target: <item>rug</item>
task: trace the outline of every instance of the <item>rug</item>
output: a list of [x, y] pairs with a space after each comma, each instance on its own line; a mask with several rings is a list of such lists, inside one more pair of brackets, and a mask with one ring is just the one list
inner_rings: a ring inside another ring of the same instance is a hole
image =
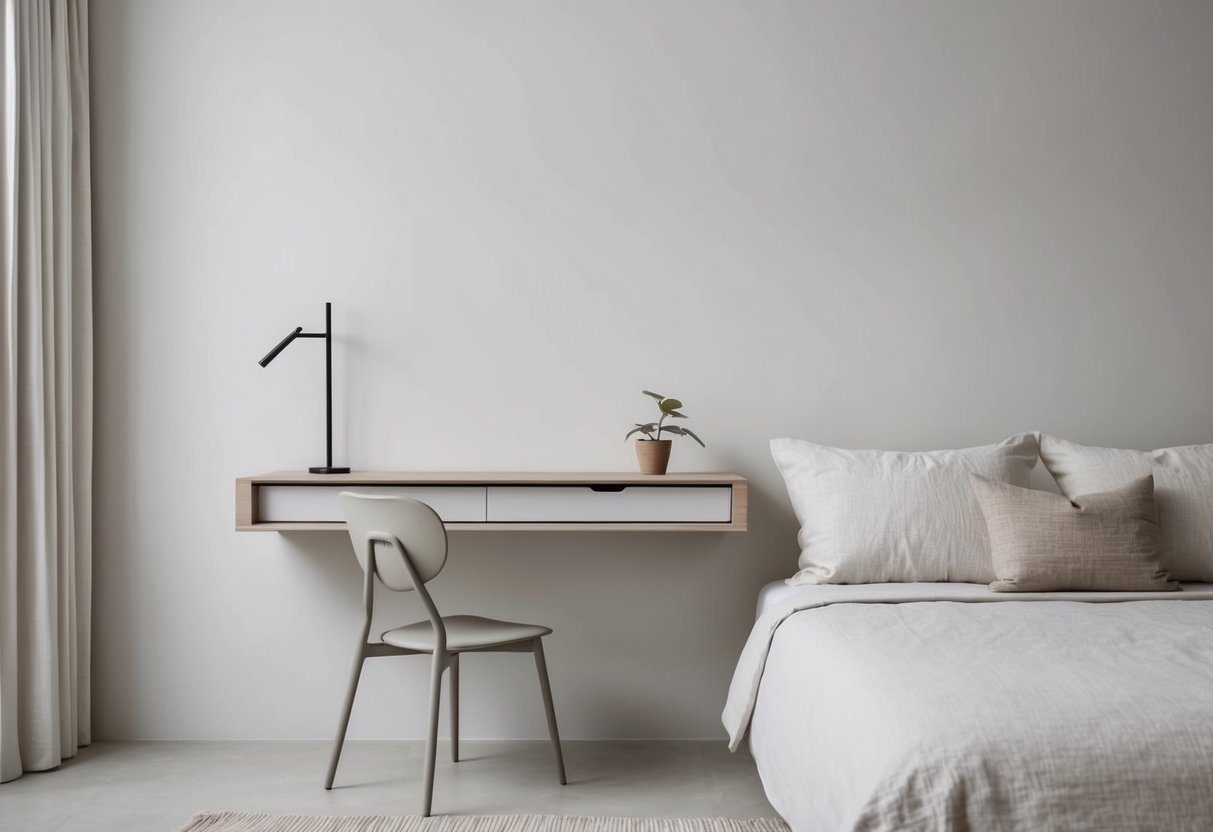
[[572, 817], [527, 815], [507, 816], [442, 816], [429, 818], [374, 816], [318, 816], [280, 815], [234, 812], [205, 812], [197, 815], [178, 832], [788, 832], [788, 827], [779, 819], [655, 819], [600, 817]]

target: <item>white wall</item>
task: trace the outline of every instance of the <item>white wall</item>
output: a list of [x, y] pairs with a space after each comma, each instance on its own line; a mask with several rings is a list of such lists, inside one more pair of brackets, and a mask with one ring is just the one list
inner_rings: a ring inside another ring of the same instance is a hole
[[[460, 534], [435, 591], [443, 607], [548, 623], [557, 708], [567, 737], [712, 737], [758, 586], [795, 569], [794, 521], [767, 452], [768, 437], [789, 434], [840, 445], [916, 448], [984, 443], [1036, 427], [1082, 441], [1141, 447], [1213, 440], [1213, 5], [1205, 2], [636, 2], [190, 2], [95, 0], [92, 25], [98, 320], [95, 723], [101, 738], [330, 736], [360, 616], [358, 571], [343, 536], [233, 533], [233, 478], [322, 462], [321, 346], [301, 341], [265, 371], [255, 361], [294, 325], [321, 326], [323, 300], [336, 303], [339, 462], [377, 469], [632, 469], [625, 427], [651, 414], [641, 387], [679, 395], [709, 447], [677, 446], [676, 470], [735, 470], [752, 478], [751, 532], [744, 535]], [[465, 733], [476, 738], [544, 735], [531, 664], [507, 655], [465, 662]], [[397, 660], [370, 668], [352, 729], [357, 737], [419, 737], [426, 662]], [[407, 599], [388, 599], [384, 623], [416, 616]]]

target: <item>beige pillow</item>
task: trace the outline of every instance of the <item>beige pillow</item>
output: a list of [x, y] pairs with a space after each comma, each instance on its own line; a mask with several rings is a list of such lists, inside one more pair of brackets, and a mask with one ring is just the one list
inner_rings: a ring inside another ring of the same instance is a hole
[[1160, 532], [1153, 492], [1153, 477], [1147, 474], [1118, 489], [1074, 498], [1073, 502], [1058, 493], [1023, 488], [972, 474], [972, 487], [986, 522], [996, 580], [989, 585], [991, 590], [1000, 592], [1086, 590], [1136, 591], [1149, 590], [1174, 590], [1180, 587], [1161, 566]]
[[1174, 578], [1181, 581], [1213, 582], [1213, 444], [1185, 446], [1143, 451], [1086, 446], [1045, 434], [1041, 436], [1040, 456], [1064, 495], [1073, 499], [1076, 495], [1097, 493], [1117, 488], [1147, 474], [1153, 474], [1161, 530], [1162, 564]]

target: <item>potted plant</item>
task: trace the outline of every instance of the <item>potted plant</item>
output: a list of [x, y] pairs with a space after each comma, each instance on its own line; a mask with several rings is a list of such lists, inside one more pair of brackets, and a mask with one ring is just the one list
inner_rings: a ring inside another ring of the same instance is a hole
[[685, 419], [686, 415], [680, 412], [683, 405], [680, 400], [645, 390], [643, 394], [655, 399], [661, 415], [658, 421], [646, 423], [635, 423], [635, 427], [625, 435], [625, 441], [633, 435], [639, 433], [644, 435], [635, 443], [641, 474], [665, 474], [671, 452], [672, 440], [662, 438], [662, 432], [676, 436], [687, 436], [695, 440], [702, 447], [706, 447], [703, 441], [690, 429], [676, 425], [665, 425], [667, 419]]

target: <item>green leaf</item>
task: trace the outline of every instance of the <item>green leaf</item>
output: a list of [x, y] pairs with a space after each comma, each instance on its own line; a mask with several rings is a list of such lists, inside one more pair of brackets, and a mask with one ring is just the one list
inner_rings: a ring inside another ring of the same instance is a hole
[[693, 439], [704, 448], [706, 448], [705, 444], [695, 433], [690, 430], [685, 428], [681, 428], [683, 434], [692, 438]]
[[662, 412], [668, 415], [683, 407], [683, 403], [679, 400], [674, 398], [664, 398], [659, 401], [659, 406]]
[[687, 418], [683, 413], [676, 411], [669, 411], [665, 415], [672, 418]]
[[636, 427], [629, 431], [625, 436], [625, 443], [633, 434], [642, 433], [647, 437], [651, 435], [657, 428], [657, 423], [651, 422], [652, 423], [642, 424], [636, 423]]
[[702, 440], [692, 431], [690, 429], [678, 426], [671, 425], [663, 426], [663, 431], [671, 433], [675, 435], [684, 436], [689, 436], [703, 447], [706, 447]]
[[646, 390], [642, 390], [643, 394], [653, 398], [660, 402], [667, 397], [660, 394], [656, 393]]

